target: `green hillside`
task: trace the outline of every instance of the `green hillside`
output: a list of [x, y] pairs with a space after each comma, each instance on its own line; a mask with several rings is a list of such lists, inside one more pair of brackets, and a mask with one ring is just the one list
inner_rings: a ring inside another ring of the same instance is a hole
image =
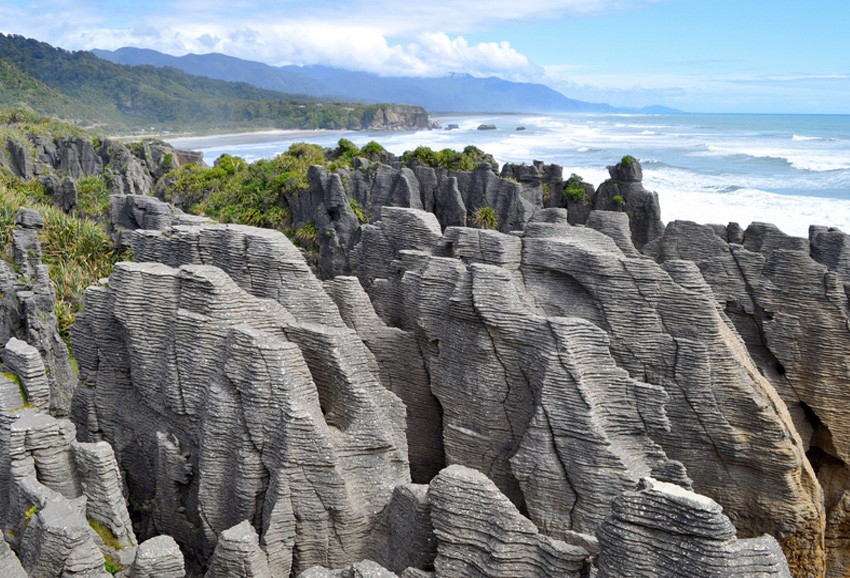
[[[354, 128], [365, 128], [385, 105], [366, 105], [323, 101], [261, 89], [245, 83], [228, 82], [190, 75], [176, 69], [119, 65], [99, 58], [89, 52], [71, 52], [22, 36], [0, 34], [0, 67], [3, 83], [0, 93], [0, 107], [16, 107], [24, 105], [39, 113], [58, 116], [83, 124], [103, 124], [106, 131], [120, 132], [142, 128], [177, 130], [214, 130], [246, 128]], [[413, 118], [426, 114], [423, 109], [416, 107], [402, 107]]]

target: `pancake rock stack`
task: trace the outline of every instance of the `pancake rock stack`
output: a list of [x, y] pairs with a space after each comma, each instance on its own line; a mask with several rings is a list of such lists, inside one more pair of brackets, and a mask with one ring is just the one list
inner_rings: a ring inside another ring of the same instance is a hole
[[[468, 173], [418, 166], [387, 166], [360, 159], [344, 174], [310, 169], [310, 191], [291, 202], [295, 221], [313, 219], [319, 231], [318, 278], [295, 246], [279, 232], [194, 219], [153, 198], [123, 194], [112, 197], [112, 219], [118, 244], [132, 248], [135, 262], [119, 263], [110, 278], [89, 289], [71, 338], [80, 371], [73, 398], [47, 367], [52, 354], [21, 334], [5, 334], [3, 365], [17, 377], [0, 382], [0, 515], [5, 539], [0, 546], [2, 576], [103, 576], [114, 560], [127, 576], [285, 577], [748, 576], [841, 577], [850, 562], [847, 411], [849, 337], [850, 241], [841, 231], [813, 228], [810, 240], [787, 237], [771, 226], [661, 225], [656, 196], [642, 188], [639, 162], [624, 159], [572, 218], [550, 186], [564, 183], [556, 166], [510, 166], [499, 177], [489, 162]], [[476, 208], [493, 207], [498, 229], [468, 228]], [[367, 210], [372, 222], [361, 223], [350, 200]]]

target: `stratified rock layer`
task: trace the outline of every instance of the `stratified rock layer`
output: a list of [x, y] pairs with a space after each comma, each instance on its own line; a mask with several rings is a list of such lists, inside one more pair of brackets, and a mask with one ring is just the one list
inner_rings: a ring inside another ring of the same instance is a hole
[[786, 560], [776, 540], [770, 536], [739, 540], [735, 536], [735, 529], [718, 504], [712, 500], [674, 485], [647, 479], [637, 491], [626, 492], [614, 501], [611, 513], [599, 530], [600, 553], [598, 559], [598, 578], [666, 578], [739, 577], [744, 578], [791, 577]]
[[586, 576], [589, 571], [590, 554], [582, 547], [552, 539], [540, 533], [530, 521], [519, 514], [517, 510], [486, 476], [474, 470], [460, 466], [449, 466], [432, 481], [429, 492], [434, 529], [437, 539], [437, 556], [434, 564], [437, 576], [479, 577], [505, 578], [521, 576], [561, 576], [567, 578]]
[[408, 209], [384, 209], [380, 223], [363, 227], [361, 244], [354, 248], [352, 263], [383, 321], [416, 335], [442, 413], [446, 462], [471, 466], [483, 472], [546, 533], [557, 537], [571, 531], [593, 533], [607, 515], [611, 499], [647, 475], [688, 486], [720, 502], [744, 537], [768, 533], [782, 540], [796, 574], [818, 576], [824, 567], [822, 494], [784, 403], [754, 365], [736, 334], [717, 308], [711, 290], [692, 263], [677, 261], [658, 265], [636, 254], [619, 226], [600, 226], [614, 238], [588, 228], [571, 227], [561, 222], [531, 221], [520, 236], [451, 227], [439, 238], [428, 214]]
[[[336, 568], [361, 559], [368, 534], [396, 484], [409, 482], [403, 404], [379, 384], [377, 362], [353, 331], [344, 325], [335, 306], [309, 271], [285, 259], [295, 251], [282, 235], [245, 228], [188, 228], [185, 236], [143, 236], [148, 245], [137, 244], [140, 253], [162, 251], [174, 260], [191, 260], [198, 252], [167, 252], [155, 243], [212, 243], [205, 249], [222, 256], [221, 265], [237, 270], [237, 252], [284, 248], [276, 269], [267, 267], [263, 252], [237, 277], [256, 291], [274, 294], [281, 302], [249, 296], [220, 269], [204, 265], [185, 265], [177, 269], [157, 263], [118, 263], [108, 285], [87, 290], [87, 312], [78, 318], [74, 338], [83, 382], [75, 400], [75, 417], [84, 429], [82, 436], [110, 441], [127, 478], [132, 503], [143, 516], [147, 533], [168, 533], [185, 547], [193, 566], [205, 567], [220, 533], [246, 520], [256, 528], [272, 575], [284, 575], [319, 564]], [[275, 277], [288, 263], [314, 284], [297, 287], [291, 277]]]

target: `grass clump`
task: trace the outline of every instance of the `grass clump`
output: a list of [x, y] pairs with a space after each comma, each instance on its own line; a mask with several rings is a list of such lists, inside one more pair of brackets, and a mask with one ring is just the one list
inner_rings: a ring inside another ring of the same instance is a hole
[[122, 550], [123, 548], [118, 537], [116, 536], [108, 526], [92, 518], [87, 517], [88, 524], [101, 539], [106, 546], [114, 550]]
[[[38, 211], [44, 219], [45, 225], [39, 236], [43, 254], [42, 262], [46, 264], [56, 293], [56, 311], [61, 336], [68, 342], [70, 327], [77, 313], [82, 310], [82, 302], [85, 289], [99, 280], [110, 275], [116, 262], [127, 258], [127, 254], [115, 251], [111, 240], [99, 223], [89, 218], [66, 214], [47, 200], [42, 186], [37, 180], [23, 181], [8, 175], [0, 174], [0, 240], [6, 247], [11, 241], [12, 231], [15, 226], [15, 215], [20, 208], [27, 207]], [[11, 255], [5, 254], [4, 258], [11, 263]]]
[[472, 223], [477, 228], [494, 230], [498, 229], [498, 219], [494, 208], [490, 207], [484, 207], [476, 210], [473, 214]]
[[114, 558], [108, 554], [104, 554], [104, 569], [110, 574], [114, 575], [123, 570], [123, 566]]
[[612, 200], [616, 205], [621, 206], [625, 204], [625, 198], [621, 195], [616, 195], [612, 197]]
[[623, 164], [626, 166], [632, 166], [636, 160], [635, 156], [630, 155], [626, 155], [622, 157], [621, 162]]
[[77, 216], [98, 219], [104, 218], [110, 208], [109, 195], [109, 191], [102, 177], [97, 175], [80, 178], [77, 182]]
[[368, 220], [363, 210], [356, 199], [350, 199], [349, 204], [351, 208], [358, 220], [360, 224], [364, 224]]

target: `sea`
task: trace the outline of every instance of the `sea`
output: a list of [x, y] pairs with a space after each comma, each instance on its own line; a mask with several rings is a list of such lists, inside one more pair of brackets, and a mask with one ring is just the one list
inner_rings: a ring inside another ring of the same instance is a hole
[[[361, 146], [374, 139], [397, 156], [420, 145], [461, 150], [470, 143], [493, 155], [499, 163], [556, 163], [564, 167], [565, 178], [574, 173], [596, 185], [608, 178], [607, 168], [628, 153], [641, 161], [645, 188], [658, 192], [664, 221], [689, 220], [701, 223], [738, 223], [744, 227], [753, 222], [771, 222], [790, 235], [807, 236], [809, 224], [837, 227], [850, 234], [850, 116], [745, 114], [525, 114], [505, 115], [431, 115], [443, 127], [439, 129], [399, 132], [334, 131], [282, 131], [204, 136], [174, 136], [167, 139], [176, 146], [201, 151], [210, 165], [223, 153], [239, 156], [248, 161], [274, 157], [296, 142], [309, 142], [331, 148], [343, 137]], [[495, 125], [495, 130], [478, 130], [479, 125]]]

